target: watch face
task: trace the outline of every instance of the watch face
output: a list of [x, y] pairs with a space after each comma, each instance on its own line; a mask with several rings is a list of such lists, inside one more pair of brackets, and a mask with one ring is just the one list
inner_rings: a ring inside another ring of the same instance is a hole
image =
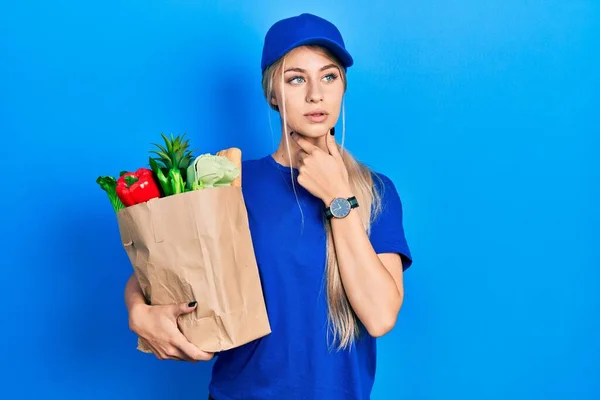
[[330, 206], [330, 210], [334, 217], [338, 218], [342, 218], [346, 216], [350, 213], [351, 207], [350, 203], [346, 199], [342, 198], [337, 198], [333, 200]]

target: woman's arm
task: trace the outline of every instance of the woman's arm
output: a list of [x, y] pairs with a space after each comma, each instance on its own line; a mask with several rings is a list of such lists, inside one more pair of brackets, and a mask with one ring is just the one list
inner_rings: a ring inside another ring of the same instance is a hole
[[[376, 337], [384, 335], [393, 328], [402, 305], [404, 296], [402, 259], [397, 253], [376, 254], [365, 231], [356, 208], [346, 217], [341, 219], [332, 218], [331, 225], [338, 264], [343, 285], [349, 301], [355, 312], [370, 334]], [[326, 205], [331, 202], [326, 200]]]
[[[340, 272], [345, 291], [350, 303], [358, 317], [372, 336], [381, 336], [388, 332], [395, 324], [397, 316], [403, 302], [404, 294], [402, 274], [403, 268], [400, 256], [396, 253], [377, 254], [364, 228], [356, 210], [352, 210], [349, 215], [342, 219], [332, 219], [331, 224]], [[332, 135], [326, 135], [326, 150], [318, 147], [294, 132], [291, 136], [301, 149], [297, 155], [299, 172], [298, 183], [329, 206], [334, 197], [352, 197], [347, 171], [337, 145]]]
[[147, 305], [141, 288], [135, 274], [132, 274], [125, 285], [124, 296], [125, 303], [128, 313], [131, 313], [132, 309], [137, 305]]
[[185, 304], [157, 305], [152, 306], [147, 304], [136, 276], [132, 274], [125, 286], [124, 297], [129, 316], [129, 326], [132, 331], [144, 339], [158, 359], [173, 359], [191, 361], [203, 360], [207, 361], [213, 358], [214, 354], [202, 351], [188, 341], [178, 328], [177, 320], [180, 315], [192, 312], [196, 307], [196, 302]]

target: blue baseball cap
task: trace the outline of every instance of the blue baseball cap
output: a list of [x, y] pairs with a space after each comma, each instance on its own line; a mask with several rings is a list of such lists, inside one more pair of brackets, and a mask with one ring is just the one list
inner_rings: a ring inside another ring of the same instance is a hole
[[307, 13], [303, 14], [278, 21], [269, 29], [265, 37], [262, 55], [261, 67], [263, 74], [265, 69], [284, 55], [291, 50], [302, 45], [320, 45], [332, 52], [340, 61], [345, 69], [353, 64], [353, 59], [347, 50], [340, 32], [336, 26], [330, 22], [320, 17]]

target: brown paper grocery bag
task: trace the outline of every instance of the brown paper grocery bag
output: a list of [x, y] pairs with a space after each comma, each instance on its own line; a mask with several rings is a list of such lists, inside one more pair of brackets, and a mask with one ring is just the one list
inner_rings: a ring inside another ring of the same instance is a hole
[[[240, 187], [226, 186], [192, 191], [155, 199], [123, 209], [116, 215], [123, 245], [131, 262], [143, 292], [150, 304], [159, 305], [197, 301], [198, 305], [193, 312], [179, 317], [179, 327], [188, 340], [204, 351], [216, 352], [234, 348], [271, 333], [248, 222], [247, 211]], [[151, 352], [144, 340], [139, 338], [138, 349], [145, 352]]]

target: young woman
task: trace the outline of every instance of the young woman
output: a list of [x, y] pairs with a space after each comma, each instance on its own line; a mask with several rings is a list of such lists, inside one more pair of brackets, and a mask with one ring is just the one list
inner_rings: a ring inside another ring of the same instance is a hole
[[[275, 152], [257, 160], [243, 161], [244, 195], [272, 333], [246, 345], [217, 354], [209, 389], [211, 397], [218, 400], [253, 399], [321, 399], [334, 400], [369, 399], [374, 380], [376, 361], [376, 338], [392, 330], [403, 301], [403, 272], [412, 262], [403, 229], [401, 202], [395, 187], [388, 177], [370, 170], [336, 143], [334, 136], [346, 89], [346, 70], [354, 63], [337, 28], [327, 21], [309, 13], [276, 22], [265, 36], [262, 64], [264, 94], [270, 106], [281, 114], [281, 142]], [[134, 275], [126, 284], [125, 295], [132, 330], [147, 341], [160, 359], [209, 360], [214, 356], [190, 344], [177, 328], [177, 317], [194, 309], [195, 303], [167, 306], [148, 306]]]

